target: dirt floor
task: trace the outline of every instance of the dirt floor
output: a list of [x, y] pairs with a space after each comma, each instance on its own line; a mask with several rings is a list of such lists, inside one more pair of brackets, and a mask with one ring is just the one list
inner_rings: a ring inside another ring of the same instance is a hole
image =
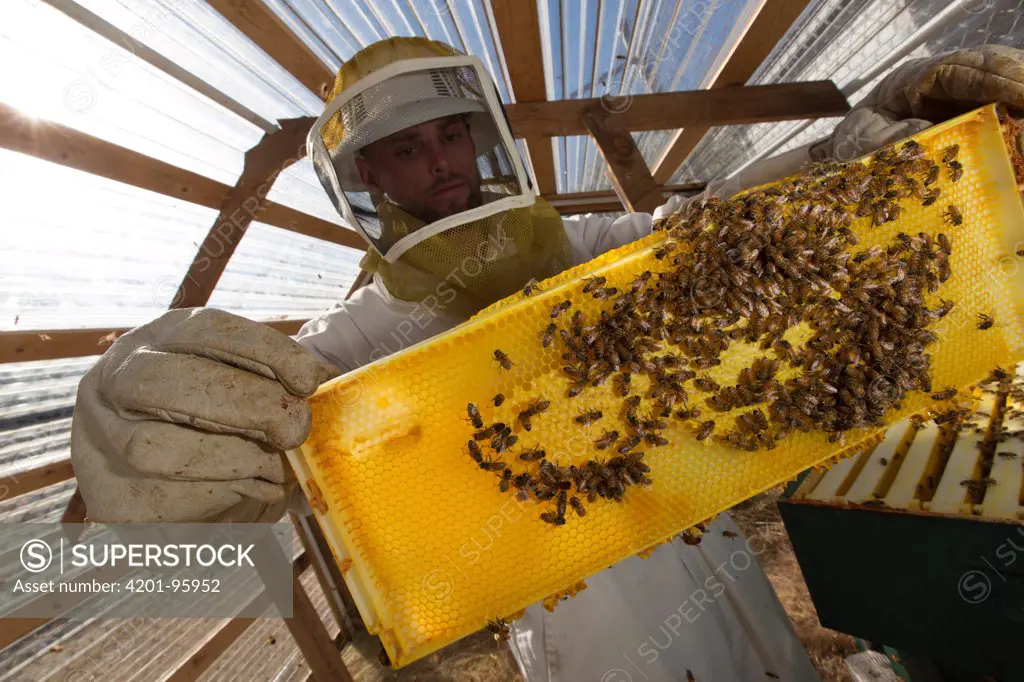
[[[758, 557], [793, 623], [796, 631], [824, 682], [845, 682], [851, 679], [846, 671], [844, 660], [846, 655], [855, 651], [853, 638], [822, 627], [819, 622], [776, 505], [781, 488], [758, 496], [730, 511], [732, 517], [748, 536], [756, 535], [769, 543], [768, 549]], [[522, 680], [508, 647], [497, 645], [489, 635], [481, 633], [465, 639], [397, 672], [381, 668], [376, 661], [378, 644], [370, 638], [359, 640], [343, 652], [345, 661], [357, 682], [374, 680], [439, 681], [509, 682]]]

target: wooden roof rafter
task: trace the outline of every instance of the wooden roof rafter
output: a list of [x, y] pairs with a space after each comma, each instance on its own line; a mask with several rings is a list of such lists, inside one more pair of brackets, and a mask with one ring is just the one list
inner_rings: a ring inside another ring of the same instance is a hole
[[[7, 104], [0, 103], [0, 147], [143, 189], [210, 208], [221, 209], [233, 187], [57, 123], [32, 119]], [[269, 202], [261, 216], [261, 221], [279, 228], [364, 251], [365, 243], [354, 231], [281, 204]], [[305, 143], [293, 150], [296, 161], [305, 154]]]
[[[500, 44], [516, 103], [547, 101], [547, 95], [537, 0], [492, 0], [491, 6]], [[537, 133], [525, 136], [526, 147], [532, 165], [538, 194], [550, 194], [557, 191], [553, 150], [550, 137]], [[513, 123], [512, 128], [515, 133], [517, 128]]]
[[334, 73], [310, 50], [306, 44], [285, 25], [272, 9], [260, 0], [209, 0], [209, 4], [227, 20], [300, 82], [322, 99], [326, 99], [334, 80]]
[[590, 132], [580, 116], [584, 111], [600, 106], [614, 114], [617, 126], [630, 132], [672, 129], [686, 126], [731, 125], [826, 117], [844, 114], [850, 109], [847, 99], [832, 81], [810, 81], [710, 90], [682, 91], [636, 95], [610, 100], [599, 98], [517, 103], [506, 107], [513, 130], [519, 137], [584, 135]]

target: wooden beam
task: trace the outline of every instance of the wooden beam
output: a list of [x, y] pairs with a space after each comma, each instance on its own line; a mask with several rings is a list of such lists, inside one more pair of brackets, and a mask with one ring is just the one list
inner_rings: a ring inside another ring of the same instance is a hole
[[[543, 197], [562, 215], [571, 215], [591, 213], [614, 212], [620, 212], [625, 210], [616, 193], [612, 190], [556, 194], [548, 195]], [[658, 188], [661, 193], [663, 203], [675, 194], [683, 192], [697, 194], [706, 188], [706, 183], [682, 183], [684, 184], [664, 185]]]
[[[163, 682], [192, 682], [200, 678], [205, 671], [258, 619], [246, 617], [237, 617], [223, 622], [210, 638], [206, 640], [167, 677], [163, 678]], [[244, 607], [246, 610], [265, 609], [272, 603], [266, 590], [262, 590]], [[310, 565], [308, 552], [303, 552], [294, 560], [293, 569], [300, 576]]]
[[[210, 208], [221, 209], [233, 188], [206, 177], [180, 168], [59, 124], [30, 118], [8, 105], [0, 102], [0, 147], [168, 196]], [[307, 215], [286, 206], [270, 203], [262, 216], [263, 222], [287, 230], [365, 251], [365, 242], [353, 231], [316, 217]], [[297, 161], [305, 154], [305, 143], [292, 150]]]
[[343, 643], [350, 641], [354, 631], [352, 622], [348, 615], [336, 580], [343, 580], [338, 570], [332, 554], [328, 547], [326, 554], [322, 552], [311, 529], [318, 525], [313, 518], [290, 512], [289, 514], [305, 553], [309, 558], [315, 575], [325, 595], [328, 606], [339, 628]]
[[598, 201], [564, 206], [560, 205], [554, 207], [560, 215], [584, 215], [590, 213], [599, 213], [620, 212], [627, 211], [618, 198], [608, 201]]
[[[747, 82], [808, 5], [811, 0], [766, 0], [755, 18], [750, 23], [718, 74], [710, 84], [710, 89], [742, 86]], [[672, 177], [697, 145], [710, 130], [711, 124], [693, 124], [677, 132], [656, 164], [653, 174], [658, 183], [665, 183]]]
[[293, 616], [284, 620], [296, 643], [310, 668], [314, 679], [318, 682], [352, 682], [352, 678], [341, 659], [340, 653], [331, 640], [318, 613], [301, 583], [297, 571], [293, 576]]
[[0, 651], [49, 622], [52, 619], [46, 618], [4, 618], [0, 620]]
[[[492, 0], [491, 6], [512, 89], [513, 96], [516, 102], [544, 102], [547, 96], [537, 0]], [[539, 194], [557, 192], [554, 159], [550, 140], [541, 135], [531, 135], [525, 139]]]
[[322, 99], [326, 98], [334, 81], [334, 74], [278, 17], [275, 13], [260, 0], [210, 0], [209, 4], [227, 20], [303, 84]]
[[651, 212], [663, 202], [663, 196], [629, 130], [623, 127], [617, 117], [598, 104], [585, 109], [581, 114], [581, 121], [593, 137], [610, 170], [612, 183], [618, 197], [625, 209], [630, 212]]
[[[132, 329], [128, 327], [94, 329], [66, 330], [10, 331], [0, 332], [0, 363], [45, 360], [101, 355], [121, 335]], [[272, 320], [263, 323], [290, 336], [295, 334], [307, 320]]]
[[[604, 103], [605, 107], [615, 114], [621, 128], [633, 132], [671, 129], [695, 125], [716, 126], [824, 117], [842, 115], [850, 109], [845, 97], [831, 81], [812, 81], [808, 82], [739, 87], [714, 90], [685, 91], [632, 96], [627, 102]], [[514, 132], [519, 137], [580, 135], [588, 132], [580, 117], [583, 110], [602, 105], [602, 98], [519, 103], [506, 106]]]
[[[556, 193], [541, 195], [544, 199], [552, 203], [561, 203], [574, 202], [583, 203], [587, 201], [607, 201], [618, 200], [613, 190], [598, 190], [596, 191], [565, 193]], [[697, 182], [695, 183], [684, 183], [664, 185], [659, 186], [659, 189], [666, 198], [676, 193], [687, 192], [697, 193], [706, 189], [706, 183]]]
[[225, 197], [216, 220], [203, 241], [173, 299], [171, 308], [187, 308], [205, 306], [216, 285], [250, 224], [259, 217], [269, 202], [265, 199], [279, 174], [300, 158], [294, 152], [303, 147], [307, 135], [315, 120], [312, 116], [281, 121], [281, 129], [265, 136], [256, 145], [246, 152], [243, 170], [236, 184]]
[[45, 465], [20, 473], [3, 476], [4, 483], [0, 488], [3, 492], [0, 499], [12, 499], [70, 479], [75, 476], [73, 467], [70, 460], [65, 460]]

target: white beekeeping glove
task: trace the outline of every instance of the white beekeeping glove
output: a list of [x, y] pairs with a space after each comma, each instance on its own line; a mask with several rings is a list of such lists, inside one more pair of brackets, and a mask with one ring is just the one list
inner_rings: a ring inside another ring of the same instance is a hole
[[219, 310], [200, 308], [174, 310], [120, 337], [83, 378], [79, 385], [71, 435], [71, 456], [90, 520], [100, 522], [276, 521], [281, 516], [295, 483], [281, 450], [298, 447], [310, 433], [311, 413], [305, 398], [335, 372], [287, 336], [267, 326]]
[[809, 154], [811, 160], [847, 162], [873, 152], [889, 144], [906, 138], [931, 127], [932, 123], [923, 119], [911, 118], [896, 121], [888, 115], [877, 112], [869, 108], [858, 108], [852, 110], [836, 127], [830, 136], [812, 145]]

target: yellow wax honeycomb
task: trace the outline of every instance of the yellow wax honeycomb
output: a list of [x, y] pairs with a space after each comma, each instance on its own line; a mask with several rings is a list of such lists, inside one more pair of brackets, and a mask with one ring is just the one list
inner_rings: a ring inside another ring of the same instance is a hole
[[[697, 442], [692, 428], [672, 419], [663, 434], [671, 445], [659, 448], [643, 447], [654, 485], [629, 488], [622, 503], [601, 500], [589, 505], [584, 519], [568, 511], [566, 525], [556, 528], [537, 519], [552, 506], [498, 491], [496, 475], [480, 470], [465, 449], [474, 429], [465, 418], [467, 402], [478, 404], [485, 422], [516, 423], [516, 414], [539, 396], [552, 401], [549, 411], [534, 418], [531, 433], [515, 425], [519, 448], [540, 445], [557, 464], [566, 465], [605, 455], [591, 444], [606, 427], [622, 429], [617, 417], [623, 398], [612, 395], [614, 380], [568, 400], [560, 343], [543, 349], [537, 333], [549, 323], [551, 306], [568, 298], [592, 320], [610, 304], [581, 293], [581, 277], [600, 273], [621, 290], [640, 272], [668, 267], [651, 254], [665, 233], [658, 232], [541, 283], [539, 294], [507, 298], [456, 329], [325, 384], [311, 399], [314, 426], [309, 440], [288, 455], [323, 527], [365, 623], [381, 639], [394, 666], [402, 666], [547, 597], [570, 589], [582, 580], [809, 468], [861, 448], [884, 432], [884, 427], [847, 432], [843, 443], [827, 444], [825, 433], [794, 433], [771, 451], [747, 452], [731, 449], [712, 439]], [[1024, 356], [1024, 261], [1013, 254], [1024, 242], [1024, 214], [993, 107], [984, 108], [914, 136], [930, 152], [958, 143], [965, 174], [954, 184], [943, 169], [940, 200], [929, 208], [907, 200], [900, 220], [871, 229], [869, 217], [853, 223], [862, 249], [890, 242], [897, 233], [946, 233], [952, 241], [952, 276], [927, 303], [940, 297], [956, 301], [954, 311], [931, 326], [940, 338], [931, 346], [933, 387], [966, 387], [984, 378], [995, 365], [1010, 367]], [[762, 352], [734, 344], [708, 374], [724, 386], [735, 382], [738, 371]], [[913, 392], [887, 417], [889, 424], [936, 405], [926, 394]], [[611, 416], [586, 429], [572, 421], [582, 408], [599, 408]], [[965, 224], [954, 228], [942, 222], [941, 213], [952, 202], [962, 209]], [[975, 329], [977, 313], [993, 314], [997, 324], [988, 332]], [[514, 364], [510, 371], [500, 370], [491, 353], [503, 349]], [[634, 376], [635, 392], [648, 386], [647, 377]], [[504, 459], [518, 473], [526, 466], [513, 457]], [[498, 392], [507, 398], [500, 408], [490, 402]], [[729, 418], [713, 413], [722, 432]]]

